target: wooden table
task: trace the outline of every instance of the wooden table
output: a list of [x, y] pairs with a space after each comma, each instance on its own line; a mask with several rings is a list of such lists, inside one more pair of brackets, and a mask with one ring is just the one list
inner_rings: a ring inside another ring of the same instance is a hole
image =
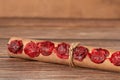
[[[84, 25], [82, 27], [76, 26], [78, 27], [72, 27], [69, 22], [68, 25], [71, 27], [60, 27], [61, 23], [59, 21], [57, 26], [57, 27], [44, 26], [40, 25], [25, 24], [20, 19], [19, 24], [20, 22], [22, 23], [18, 25], [17, 21], [14, 25], [14, 22], [16, 21], [10, 22], [10, 19], [8, 23], [8, 21], [6, 21], [7, 24], [0, 22], [2, 23], [0, 27], [0, 80], [23, 80], [21, 79], [28, 80], [36, 80], [40, 79], [45, 80], [117, 80], [115, 79], [119, 80], [120, 78], [120, 73], [111, 72], [96, 70], [84, 68], [73, 68], [63, 65], [47, 63], [40, 62], [34, 61], [30, 61], [22, 59], [14, 58], [9, 58], [9, 56], [7, 54], [7, 49], [6, 47], [9, 37], [16, 36], [27, 38], [42, 39], [47, 39], [65, 41], [80, 41], [82, 45], [86, 45], [90, 46], [108, 48], [113, 49], [120, 50], [120, 27], [118, 26], [116, 26], [106, 27], [114, 24], [114, 22], [107, 24], [107, 22], [103, 22], [102, 26], [106, 26], [104, 27], [94, 27], [98, 25], [94, 25], [93, 22], [91, 22], [92, 26], [91, 27], [87, 26], [91, 23], [85, 23], [87, 24], [78, 23]], [[46, 23], [52, 26], [54, 26], [48, 22]], [[77, 21], [75, 24], [79, 25], [78, 24]], [[101, 25], [100, 24], [99, 21], [97, 24]], [[116, 24], [116, 25], [120, 25], [120, 24]], [[33, 23], [34, 24], [34, 20]]]

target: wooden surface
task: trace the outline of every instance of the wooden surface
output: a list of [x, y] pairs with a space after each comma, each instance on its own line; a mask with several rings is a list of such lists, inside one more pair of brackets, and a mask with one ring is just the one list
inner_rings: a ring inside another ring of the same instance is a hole
[[54, 18], [86, 18], [103, 19], [120, 19], [120, 0], [18, 0], [0, 0], [0, 17], [31, 17]]
[[[45, 27], [42, 27], [40, 23], [45, 23], [40, 21], [34, 20], [30, 22], [29, 21], [31, 20], [26, 20], [27, 23], [24, 23], [24, 19], [23, 21], [18, 19], [19, 20], [14, 21], [14, 18], [12, 21], [8, 19], [0, 23], [4, 23], [0, 25], [0, 80], [45, 80], [90, 80], [119, 80], [120, 78], [120, 73], [103, 71], [90, 69], [84, 68], [73, 68], [63, 65], [46, 63], [34, 61], [30, 61], [16, 58], [9, 58], [6, 51], [6, 45], [8, 41], [9, 37], [13, 36], [17, 36], [21, 37], [39, 39], [49, 39], [57, 41], [78, 41], [83, 42], [80, 44], [85, 45], [99, 47], [108, 48], [113, 49], [120, 50], [120, 36], [119, 38], [120, 32], [120, 26], [119, 28], [120, 23], [115, 21], [116, 22], [112, 21], [112, 23], [108, 21], [93, 21], [94, 24], [88, 25], [91, 22], [86, 22], [82, 23], [83, 22], [79, 23], [84, 25], [82, 26], [76, 26], [72, 27], [72, 25], [69, 27], [65, 26], [67, 27], [60, 26], [61, 23], [58, 21], [60, 24], [56, 25], [56, 23], [54, 26], [52, 22], [51, 21], [49, 26], [41, 24]], [[105, 27], [95, 27], [96, 25], [103, 26]], [[110, 24], [112, 25], [114, 26], [110, 26]], [[76, 25], [76, 23], [73, 24]], [[53, 27], [55, 26], [57, 26], [57, 27]]]
[[71, 68], [67, 66], [63, 65], [53, 64], [26, 60], [15, 58], [9, 58], [6, 51], [6, 45], [10, 37], [15, 36], [27, 38], [40, 39], [48, 39], [58, 41], [80, 41], [82, 45], [86, 45], [91, 46], [107, 48], [113, 49], [120, 50], [120, 8], [120, 0], [0, 0], [0, 80], [117, 80], [115, 79], [120, 80], [120, 73], [111, 72], [96, 70], [84, 68]]

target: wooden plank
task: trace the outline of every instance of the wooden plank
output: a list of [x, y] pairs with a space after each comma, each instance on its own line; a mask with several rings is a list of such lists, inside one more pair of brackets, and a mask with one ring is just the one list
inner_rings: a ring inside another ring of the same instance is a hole
[[30, 1], [22, 0], [18, 1], [14, 0], [7, 0], [9, 1], [4, 0], [0, 0], [0, 17], [32, 17], [49, 18], [88, 18], [106, 19], [120, 19], [120, 1], [118, 0], [83, 0], [85, 1], [81, 0], [58, 0], [28, 0]]
[[[57, 80], [63, 79], [64, 80], [74, 79], [76, 80], [80, 79], [83, 80], [87, 79], [92, 80], [94, 77], [94, 80], [101, 80], [101, 77], [104, 76], [103, 79], [103, 80], [107, 80], [107, 79], [111, 80], [116, 79], [117, 76], [118, 80], [120, 78], [119, 73], [106, 72], [94, 70], [91, 70], [83, 68], [71, 68], [67, 66], [59, 65], [51, 64], [47, 63], [45, 64], [41, 64], [41, 62], [29, 62], [31, 61], [25, 62], [19, 62], [15, 61], [15, 58], [13, 62], [10, 62], [8, 60], [6, 64], [2, 62], [0, 63], [4, 65], [0, 68], [2, 69], [0, 74], [0, 78], [8, 78], [17, 79], [15, 78], [24, 79], [30, 79], [32, 80], [37, 79], [41, 79], [45, 80], [44, 79], [54, 80], [58, 79]], [[5, 63], [5, 60], [3, 60], [4, 61]]]
[[8, 38], [12, 36], [16, 36], [28, 38], [34, 38], [49, 39], [115, 39], [119, 40], [120, 39], [119, 34], [120, 36], [120, 27], [113, 27], [115, 28], [111, 27], [47, 27], [47, 26], [45, 27], [31, 26], [32, 27], [26, 26], [27, 27], [23, 26], [8, 27], [10, 26], [6, 27], [8, 26], [4, 27], [0, 27], [0, 37], [3, 38]]
[[42, 26], [46, 27], [44, 26], [51, 27], [64, 27], [62, 26], [67, 27], [119, 27], [120, 25], [120, 20], [118, 19], [65, 19], [61, 18], [57, 19], [50, 18], [52, 19], [46, 18], [19, 18], [13, 17], [15, 18], [0, 18], [0, 27], [3, 26], [17, 26], [15, 27], [20, 26], [33, 26], [31, 27], [36, 26]]
[[[96, 70], [84, 68], [72, 68], [67, 66], [55, 64], [39, 62], [35, 61], [30, 61], [22, 59], [14, 58], [9, 58], [6, 51], [6, 44], [8, 40], [8, 39], [1, 38], [0, 41], [0, 46], [1, 44], [0, 51], [0, 79], [3, 80], [21, 80], [21, 79], [24, 80], [28, 79], [32, 80], [36, 80], [40, 79], [45, 80], [62, 80], [60, 79], [67, 80], [79, 80], [77, 79], [84, 80], [101, 80], [101, 76], [102, 78], [102, 80], [111, 80], [120, 79], [119, 73], [118, 73], [103, 71]], [[99, 46], [105, 48], [119, 49], [120, 49], [120, 41], [116, 40], [79, 40], [83, 45], [91, 45], [97, 47]], [[73, 41], [73, 40], [67, 40], [68, 41]], [[79, 41], [78, 40], [74, 40], [75, 41]], [[2, 58], [1, 56], [2, 54]]]
[[120, 77], [118, 73], [106, 72], [99, 71], [95, 70], [90, 70], [83, 68], [71, 68], [67, 66], [60, 65], [50, 64], [48, 66], [48, 62], [46, 66], [46, 64], [41, 64], [41, 62], [31, 62], [27, 61], [29, 62], [7, 62], [5, 65], [3, 62], [3, 67], [5, 68], [2, 68], [0, 75], [1, 78], [10, 78], [15, 79], [17, 78], [22, 79], [26, 80], [24, 79], [28, 79], [35, 80], [33, 79], [53, 80], [57, 80], [55, 79], [60, 80], [60, 79], [67, 80], [72, 79], [76, 80], [80, 79], [83, 80], [87, 79], [92, 80], [94, 77], [94, 80], [101, 80], [101, 77], [104, 76], [103, 79], [103, 80], [107, 80], [107, 79], [111, 80], [116, 79], [116, 76], [119, 80]]

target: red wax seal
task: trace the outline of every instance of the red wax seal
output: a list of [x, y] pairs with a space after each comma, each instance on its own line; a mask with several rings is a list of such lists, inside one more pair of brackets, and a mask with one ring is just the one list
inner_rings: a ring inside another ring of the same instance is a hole
[[42, 42], [38, 42], [37, 44], [40, 50], [40, 53], [45, 56], [50, 56], [48, 55], [52, 54], [52, 52], [54, 48], [54, 43], [53, 43], [49, 41], [46, 41]]
[[79, 61], [82, 61], [86, 56], [89, 52], [89, 51], [86, 47], [80, 46], [78, 46], [74, 48], [73, 51], [73, 58]]
[[36, 43], [31, 41], [32, 42], [27, 43], [25, 46], [24, 50], [25, 54], [27, 54], [29, 57], [33, 58], [39, 56], [40, 53], [39, 48]]
[[112, 63], [117, 66], [120, 66], [120, 51], [116, 51], [118, 52], [113, 53], [110, 58], [111, 63]]
[[23, 50], [23, 45], [22, 40], [14, 40], [9, 43], [11, 44], [8, 44], [8, 50], [13, 53], [16, 54], [21, 54]]
[[70, 45], [66, 43], [62, 42], [64, 43], [58, 44], [59, 45], [55, 48], [55, 52], [59, 58], [64, 59], [68, 59], [69, 55], [69, 51]]
[[104, 62], [108, 55], [109, 55], [109, 51], [105, 49], [99, 48], [97, 49], [93, 49], [91, 53], [90, 52], [89, 56], [92, 62], [93, 61], [95, 63], [99, 64]]

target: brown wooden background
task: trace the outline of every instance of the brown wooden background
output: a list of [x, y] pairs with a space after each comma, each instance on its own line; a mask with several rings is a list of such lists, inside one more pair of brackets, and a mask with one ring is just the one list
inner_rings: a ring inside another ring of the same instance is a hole
[[108, 19], [119, 19], [120, 17], [120, 1], [118, 0], [28, 0], [18, 0], [20, 1], [12, 0], [7, 0], [9, 1], [4, 0], [0, 0], [0, 17], [31, 17], [48, 18], [91, 18]]
[[28, 79], [39, 80], [39, 79], [46, 80], [62, 80], [60, 79], [67, 80], [102, 80], [119, 80], [120, 78], [120, 73], [111, 72], [95, 70], [91, 69], [81, 68], [71, 68], [66, 66], [47, 63], [38, 62], [25, 60], [14, 58], [9, 58], [7, 54], [6, 47], [7, 42], [10, 37], [15, 36], [27, 38], [41, 39], [45, 39], [64, 41], [80, 41], [82, 45], [85, 45], [97, 47], [108, 48], [113, 49], [120, 50], [120, 0], [0, 0], [0, 80], [24, 80]]

